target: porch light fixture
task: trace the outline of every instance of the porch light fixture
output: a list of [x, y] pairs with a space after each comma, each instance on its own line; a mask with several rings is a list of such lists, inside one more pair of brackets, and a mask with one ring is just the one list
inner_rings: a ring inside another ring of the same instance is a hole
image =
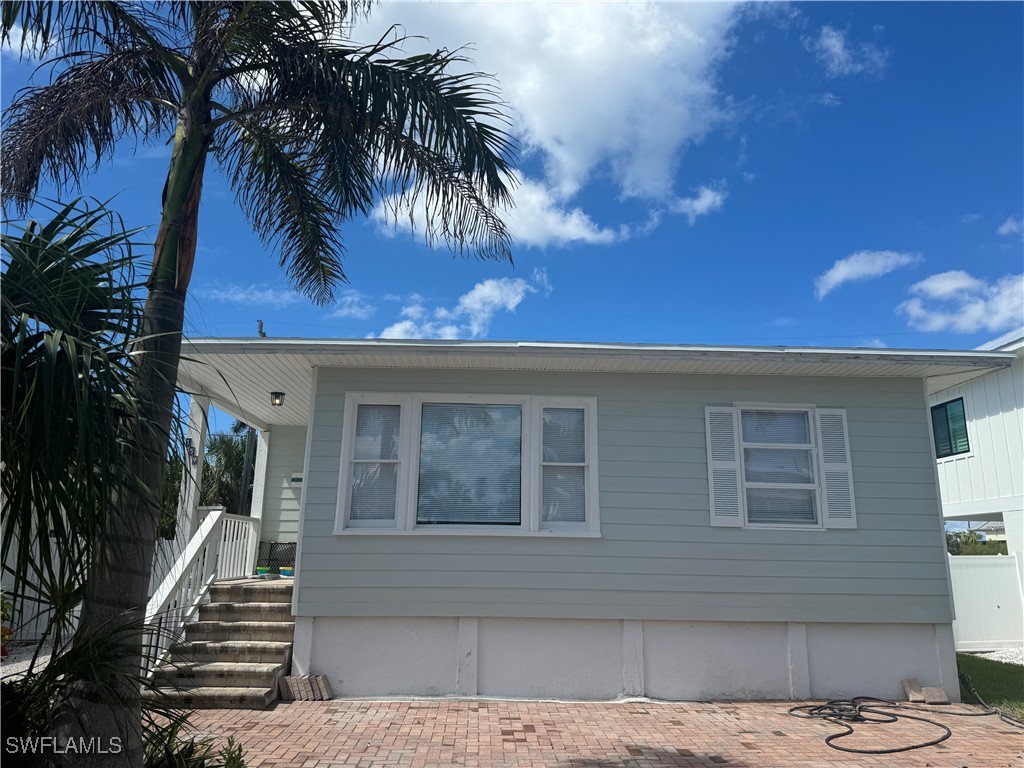
[[271, 392], [270, 395], [271, 401], [271, 405], [277, 407], [283, 406], [285, 395], [285, 393], [281, 392]]

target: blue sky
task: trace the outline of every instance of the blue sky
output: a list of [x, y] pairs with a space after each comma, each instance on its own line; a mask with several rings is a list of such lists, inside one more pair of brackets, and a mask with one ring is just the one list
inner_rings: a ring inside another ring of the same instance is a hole
[[[406, 49], [473, 44], [477, 68], [495, 73], [513, 112], [515, 131], [524, 148], [516, 210], [506, 214], [516, 234], [515, 265], [455, 258], [380, 215], [347, 224], [345, 267], [351, 282], [333, 307], [316, 307], [291, 290], [275, 259], [249, 230], [221, 176], [207, 174], [197, 260], [187, 312], [187, 332], [194, 336], [253, 336], [260, 318], [271, 336], [348, 337], [386, 336], [645, 342], [970, 348], [1022, 321], [1024, 241], [1024, 5], [1017, 3], [823, 3], [748, 7], [723, 4], [383, 4], [355, 28], [355, 39], [376, 40], [393, 22], [430, 41], [408, 41]], [[85, 193], [113, 202], [131, 225], [155, 225], [168, 151], [160, 145], [125, 148], [85, 185]], [[3, 55], [3, 103], [26, 82], [33, 68]]]

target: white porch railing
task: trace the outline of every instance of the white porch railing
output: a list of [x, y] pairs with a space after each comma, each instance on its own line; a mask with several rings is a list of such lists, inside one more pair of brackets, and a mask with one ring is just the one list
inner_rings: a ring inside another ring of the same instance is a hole
[[201, 522], [197, 530], [150, 599], [146, 612], [146, 623], [150, 626], [149, 649], [148, 657], [152, 666], [159, 662], [173, 643], [180, 639], [183, 628], [196, 612], [206, 596], [210, 585], [216, 579], [235, 578], [250, 575], [254, 571], [257, 530], [257, 520], [248, 517], [227, 514], [221, 509], [212, 509]]
[[956, 618], [952, 625], [956, 650], [961, 651], [992, 651], [1007, 648], [1016, 648], [1024, 645], [1024, 602], [1015, 554], [979, 556], [949, 556], [951, 582]]

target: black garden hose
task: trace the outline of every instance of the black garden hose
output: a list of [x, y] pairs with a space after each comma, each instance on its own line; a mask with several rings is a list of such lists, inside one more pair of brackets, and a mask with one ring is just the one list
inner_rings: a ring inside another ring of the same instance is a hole
[[[907, 714], [906, 710], [963, 717], [996, 716], [1013, 727], [1024, 728], [1023, 722], [985, 704], [972, 685], [968, 676], [960, 674], [967, 688], [984, 707], [983, 712], [956, 712], [916, 706], [864, 696], [843, 700], [832, 700], [820, 705], [802, 705], [793, 707], [788, 711], [791, 715], [806, 719], [820, 719], [842, 727], [844, 731], [827, 736], [824, 742], [831, 748], [850, 753], [880, 755], [898, 753], [938, 745], [952, 736], [952, 730], [943, 724], [922, 716]], [[854, 733], [853, 723], [897, 723], [901, 718], [928, 724], [942, 731], [942, 735], [928, 741], [905, 746], [882, 749], [859, 749], [837, 745], [837, 741]]]

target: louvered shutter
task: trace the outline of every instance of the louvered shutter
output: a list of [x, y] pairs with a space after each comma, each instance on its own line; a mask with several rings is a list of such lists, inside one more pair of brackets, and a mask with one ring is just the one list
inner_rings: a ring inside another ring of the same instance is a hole
[[820, 457], [822, 497], [824, 509], [824, 524], [826, 528], [856, 528], [856, 515], [846, 415], [843, 409], [818, 408], [816, 412], [817, 428]]
[[711, 519], [711, 525], [739, 527], [743, 526], [743, 499], [740, 472], [738, 411], [734, 408], [722, 407], [706, 407], [706, 430]]

